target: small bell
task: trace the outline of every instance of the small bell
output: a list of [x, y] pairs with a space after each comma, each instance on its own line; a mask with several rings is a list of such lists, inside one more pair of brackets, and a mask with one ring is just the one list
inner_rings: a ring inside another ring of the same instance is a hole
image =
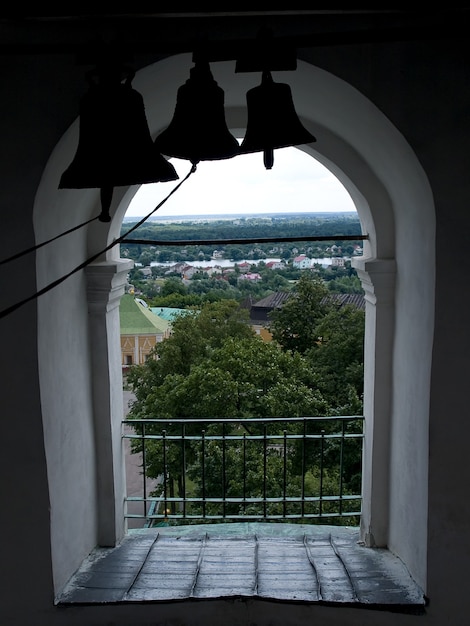
[[264, 71], [260, 85], [249, 90], [246, 95], [248, 116], [246, 135], [240, 147], [240, 153], [244, 154], [262, 151], [264, 155], [264, 164], [267, 169], [271, 169], [274, 162], [273, 150], [277, 148], [300, 145], [317, 141], [315, 137], [301, 124], [294, 107], [291, 90], [288, 84], [274, 82], [270, 72]]
[[225, 119], [224, 104], [224, 93], [212, 76], [208, 62], [198, 60], [195, 65], [190, 71], [190, 78], [178, 89], [175, 109], [173, 118], [167, 129], [162, 132], [156, 139], [154, 143], [155, 147], [158, 152], [168, 156], [188, 160], [195, 164], [201, 161], [226, 159], [231, 158], [239, 153], [239, 145], [237, 140], [228, 130]]
[[100, 188], [102, 203], [101, 221], [110, 221], [109, 211], [114, 187], [149, 183], [164, 182], [179, 179], [176, 170], [163, 156], [155, 151], [146, 118], [143, 97], [133, 88], [129, 77], [123, 85], [115, 73], [110, 76], [102, 75], [99, 83], [91, 82], [89, 90], [82, 99], [80, 106], [79, 131], [79, 141], [76, 154], [70, 165], [63, 173], [59, 185], [60, 189]]

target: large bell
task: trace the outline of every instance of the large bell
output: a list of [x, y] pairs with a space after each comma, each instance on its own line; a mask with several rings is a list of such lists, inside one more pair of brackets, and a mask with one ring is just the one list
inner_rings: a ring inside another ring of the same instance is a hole
[[198, 61], [190, 71], [190, 78], [178, 89], [175, 109], [173, 118], [167, 129], [162, 132], [155, 140], [155, 147], [158, 152], [168, 156], [189, 160], [194, 164], [200, 161], [225, 159], [230, 158], [239, 153], [239, 145], [237, 140], [229, 131], [226, 124], [224, 108], [224, 93], [212, 76], [208, 62]]
[[267, 169], [271, 169], [274, 161], [273, 150], [277, 148], [300, 145], [315, 142], [316, 138], [302, 125], [296, 113], [290, 88], [288, 84], [274, 82], [270, 72], [265, 71], [260, 85], [249, 90], [246, 95], [248, 116], [246, 133], [239, 150], [243, 154], [263, 151], [264, 155], [264, 164]]
[[[124, 83], [111, 80], [103, 80], [98, 83], [91, 83], [88, 91], [82, 99], [80, 106], [79, 131], [79, 140], [76, 154], [70, 165], [63, 173], [58, 188], [78, 189], [83, 188], [100, 188], [102, 192], [102, 201], [110, 205], [113, 187], [150, 183], [163, 182], [179, 179], [175, 169], [161, 154], [156, 153], [148, 127], [142, 95], [132, 88], [129, 79]], [[102, 221], [109, 221], [108, 207], [103, 206]]]

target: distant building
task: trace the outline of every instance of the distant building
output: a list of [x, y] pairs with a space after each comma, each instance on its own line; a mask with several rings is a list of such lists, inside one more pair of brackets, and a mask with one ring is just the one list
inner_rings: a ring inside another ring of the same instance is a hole
[[170, 267], [165, 273], [166, 274], [170, 274], [174, 273], [182, 275], [189, 266], [186, 263], [182, 262], [178, 262]]
[[124, 294], [120, 302], [120, 326], [122, 363], [123, 371], [135, 364], [139, 365], [145, 363], [155, 345], [170, 336], [171, 325], [168, 321], [154, 314], [148, 307], [144, 306], [130, 294]]
[[238, 280], [241, 281], [245, 280], [255, 282], [262, 280], [262, 276], [258, 273], [244, 273], [239, 276]]
[[250, 320], [254, 323], [262, 324], [266, 325], [269, 320], [269, 315], [273, 310], [281, 308], [286, 301], [291, 297], [291, 293], [278, 291], [254, 303], [250, 303]]
[[245, 273], [249, 272], [251, 268], [251, 264], [245, 261], [241, 263], [237, 263], [236, 265], [239, 269], [240, 273]]
[[250, 318], [250, 324], [257, 335], [261, 336], [262, 339], [267, 342], [272, 341], [272, 335], [269, 329], [269, 316], [270, 312], [281, 307], [291, 294], [287, 292], [277, 292], [254, 303], [251, 298], [251, 296], [242, 303], [243, 308], [248, 309]]
[[285, 267], [285, 263], [282, 261], [271, 261], [266, 263], [266, 268], [275, 270], [276, 269], [284, 269]]
[[338, 308], [348, 305], [354, 306], [356, 308], [361, 310], [365, 310], [365, 298], [363, 294], [345, 293], [331, 293], [321, 302], [325, 302], [327, 301], [334, 305]]
[[302, 254], [297, 256], [293, 259], [293, 267], [300, 269], [307, 269], [311, 268], [312, 264], [312, 263], [311, 259], [307, 257], [308, 256]]
[[155, 307], [150, 307], [150, 310], [153, 314], [158, 316], [171, 324], [171, 323], [177, 315], [187, 312], [187, 310], [185, 309], [170, 307], [165, 307], [157, 306]]
[[[244, 301], [241, 306], [249, 311], [250, 323], [255, 332], [259, 335], [266, 341], [272, 341], [272, 336], [269, 329], [270, 317], [270, 313], [281, 308], [288, 299], [292, 297], [292, 293], [278, 291], [256, 302], [252, 301], [251, 296]], [[324, 303], [330, 303], [339, 308], [347, 305], [351, 305], [360, 310], [365, 310], [365, 299], [363, 294], [344, 294], [330, 293], [321, 301]]]

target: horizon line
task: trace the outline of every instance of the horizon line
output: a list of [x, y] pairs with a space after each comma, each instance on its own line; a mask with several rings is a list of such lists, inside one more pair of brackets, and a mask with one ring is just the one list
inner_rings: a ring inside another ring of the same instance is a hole
[[[210, 217], [215, 218], [243, 217], [288, 215], [292, 216], [297, 215], [309, 215], [313, 214], [318, 215], [324, 214], [331, 215], [347, 213], [353, 214], [357, 214], [356, 210], [346, 210], [330, 211], [287, 211], [283, 212], [279, 211], [275, 211], [271, 212], [267, 211], [262, 212], [226, 213], [211, 213], [189, 214], [185, 213], [172, 215], [150, 215], [147, 219], [162, 219], [185, 218], [206, 218]], [[129, 215], [125, 214], [123, 219], [140, 219], [146, 216], [144, 215]]]

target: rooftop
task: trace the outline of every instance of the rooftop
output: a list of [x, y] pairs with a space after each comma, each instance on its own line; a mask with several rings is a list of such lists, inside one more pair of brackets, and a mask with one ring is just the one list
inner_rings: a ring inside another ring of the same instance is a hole
[[164, 334], [169, 329], [169, 322], [166, 320], [154, 314], [147, 308], [141, 304], [131, 294], [124, 294], [120, 302], [120, 329], [121, 335], [154, 334]]

